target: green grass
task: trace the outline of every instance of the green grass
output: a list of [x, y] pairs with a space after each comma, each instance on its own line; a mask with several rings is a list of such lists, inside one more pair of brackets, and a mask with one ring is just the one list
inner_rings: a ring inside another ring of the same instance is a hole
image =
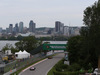
[[49, 75], [53, 75], [53, 73], [54, 67], [46, 74]]
[[55, 66], [60, 62], [64, 59], [63, 58], [57, 62], [47, 74], [48, 75], [53, 75], [54, 69], [55, 71]]

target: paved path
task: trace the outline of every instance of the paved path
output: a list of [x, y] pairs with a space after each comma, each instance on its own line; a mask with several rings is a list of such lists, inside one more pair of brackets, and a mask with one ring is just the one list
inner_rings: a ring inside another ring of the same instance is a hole
[[37, 68], [33, 71], [30, 71], [29, 69], [22, 73], [20, 74], [23, 75], [47, 75], [47, 73], [58, 61], [64, 57], [64, 54], [62, 53], [60, 54], [59, 54], [55, 56], [51, 59], [48, 59], [34, 66], [35, 67]]

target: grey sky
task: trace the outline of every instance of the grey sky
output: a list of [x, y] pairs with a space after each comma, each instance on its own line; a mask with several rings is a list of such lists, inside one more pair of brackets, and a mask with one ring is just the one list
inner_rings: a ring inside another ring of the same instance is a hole
[[82, 22], [83, 16], [83, 11], [84, 11], [86, 7], [91, 5], [96, 1], [98, 0], [0, 0], [0, 27], [4, 28], [8, 27], [10, 23], [14, 24], [15, 26], [15, 23], [20, 23], [18, 22], [22, 21], [24, 22], [24, 26], [28, 27], [30, 25], [28, 25], [30, 20], [32, 20], [36, 23], [36, 27], [54, 27], [55, 25], [55, 21], [60, 21], [64, 23], [65, 25], [69, 25], [70, 24], [72, 26], [79, 26], [83, 25], [83, 20]]

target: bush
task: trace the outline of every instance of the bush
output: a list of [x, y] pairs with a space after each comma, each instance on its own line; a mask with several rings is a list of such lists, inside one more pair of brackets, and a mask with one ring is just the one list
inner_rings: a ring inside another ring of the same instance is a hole
[[79, 72], [80, 74], [84, 74], [85, 72], [84, 68], [81, 68]]
[[79, 75], [79, 74], [78, 70], [77, 72], [59, 72], [55, 70], [53, 72], [54, 75]]
[[[79, 71], [80, 69], [80, 65], [75, 63], [76, 64], [73, 64], [69, 66], [65, 64], [64, 63], [64, 59], [63, 59], [57, 63], [54, 67], [54, 69], [53, 74], [56, 75], [79, 75], [78, 69]], [[64, 70], [65, 71], [66, 69], [66, 72], [61, 71]]]
[[68, 67], [68, 71], [79, 71], [80, 69], [81, 68], [79, 64], [75, 63], [76, 64], [73, 64]]

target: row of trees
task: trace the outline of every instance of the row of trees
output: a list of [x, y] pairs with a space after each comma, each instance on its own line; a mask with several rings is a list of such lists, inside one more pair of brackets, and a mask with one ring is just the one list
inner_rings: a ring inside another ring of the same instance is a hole
[[[59, 41], [64, 41], [68, 39], [68, 36], [67, 38], [64, 36], [53, 36], [51, 37], [44, 37], [36, 38], [36, 40], [41, 40], [42, 39], [44, 41], [52, 41], [50, 40]], [[7, 36], [3, 37], [5, 36], [0, 37], [0, 40], [22, 40], [24, 37], [20, 35], [21, 36], [15, 37], [16, 36], [11, 36], [5, 37]]]
[[97, 67], [97, 62], [98, 64], [98, 68], [100, 68], [100, 0], [99, 0], [96, 2], [92, 5], [88, 7], [84, 10], [84, 17], [83, 22], [84, 20], [85, 27], [82, 27], [80, 33], [81, 35], [80, 36], [76, 36], [69, 39], [68, 42], [68, 43], [69, 59], [72, 65], [72, 63], [77, 63], [86, 68], [89, 68], [87, 67], [86, 67], [90, 62], [93, 68]]
[[21, 40], [25, 37], [19, 36], [18, 37], [10, 36], [6, 37], [8, 36], [2, 36], [1, 38], [0, 36], [0, 40]]
[[23, 39], [16, 43], [15, 44], [16, 47], [15, 48], [11, 45], [10, 44], [6, 44], [6, 46], [4, 46], [2, 50], [4, 51], [7, 50], [11, 50], [12, 52], [13, 53], [14, 53], [20, 50], [22, 51], [27, 50], [25, 51], [30, 52], [42, 44], [42, 41], [35, 40], [37, 39], [33, 36], [28, 36], [30, 37], [24, 37]]

